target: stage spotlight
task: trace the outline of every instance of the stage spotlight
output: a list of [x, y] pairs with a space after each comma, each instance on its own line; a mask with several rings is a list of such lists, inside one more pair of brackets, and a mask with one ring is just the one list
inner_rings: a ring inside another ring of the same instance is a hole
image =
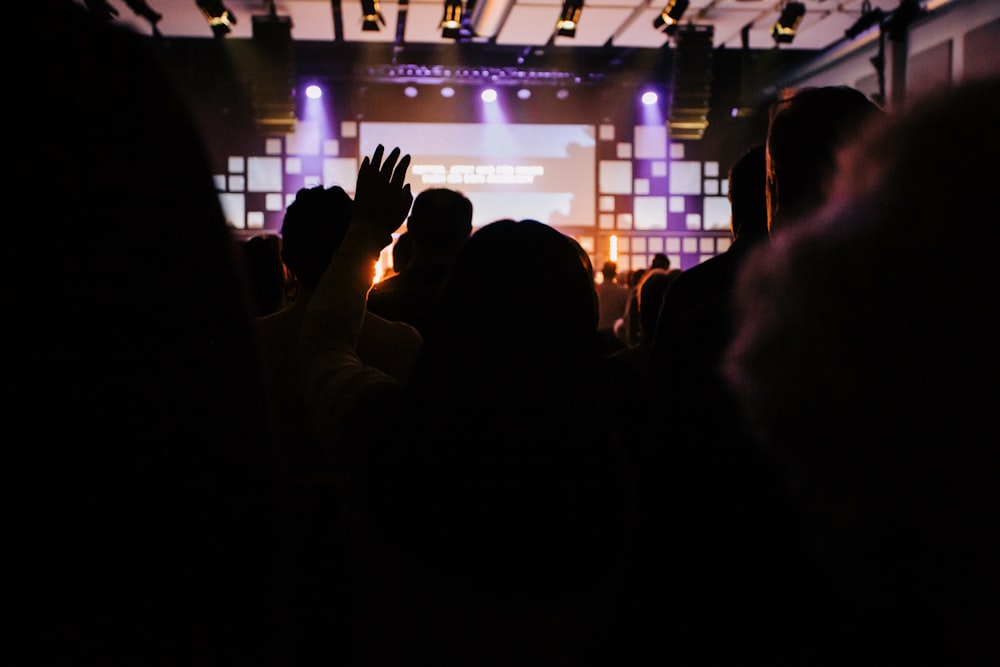
[[449, 98], [453, 97], [455, 94], [455, 89], [449, 86], [447, 86], [442, 88], [440, 92], [442, 97]]
[[805, 5], [801, 2], [786, 2], [782, 9], [781, 13], [777, 22], [773, 24], [771, 34], [776, 44], [790, 44], [794, 39], [798, 27], [806, 11]]
[[556, 98], [560, 100], [566, 100], [569, 96], [569, 91], [564, 88], [560, 88], [556, 93]]
[[496, 101], [497, 97], [497, 90], [489, 88], [482, 91], [481, 95], [481, 99], [485, 102], [492, 102]]
[[531, 90], [526, 88], [522, 88], [517, 91], [517, 97], [523, 100], [527, 99], [531, 97]]
[[658, 96], [656, 92], [652, 91], [647, 91], [642, 94], [641, 99], [642, 103], [648, 106], [656, 104], [658, 100]]
[[440, 26], [442, 30], [442, 36], [448, 38], [459, 38], [461, 34], [461, 27], [463, 16], [463, 9], [461, 0], [445, 0], [444, 5], [444, 14]]
[[306, 96], [310, 99], [320, 99], [322, 96], [322, 90], [320, 86], [313, 84], [306, 86], [305, 92]]
[[385, 26], [385, 21], [383, 16], [380, 11], [379, 0], [361, 0], [362, 11], [364, 16], [362, 28], [363, 31], [380, 31], [379, 24]]
[[206, 17], [216, 38], [224, 38], [231, 30], [231, 26], [237, 23], [236, 17], [229, 9], [224, 6], [222, 0], [196, 0], [196, 3]]
[[565, 0], [558, 20], [556, 25], [558, 36], [575, 37], [576, 29], [583, 7], [583, 0]]
[[413, 98], [417, 97], [418, 93], [417, 88], [413, 86], [406, 86], [404, 89], [404, 95], [409, 98]]
[[689, 0], [670, 0], [658, 17], [653, 22], [654, 27], [669, 35], [673, 35], [676, 31], [680, 21], [689, 4]]

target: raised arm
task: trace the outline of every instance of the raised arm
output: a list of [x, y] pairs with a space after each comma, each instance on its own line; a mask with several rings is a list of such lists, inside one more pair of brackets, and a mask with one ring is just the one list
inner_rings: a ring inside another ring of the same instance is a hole
[[321, 434], [333, 435], [339, 430], [342, 420], [381, 387], [397, 384], [392, 377], [362, 363], [357, 354], [357, 342], [364, 318], [366, 297], [374, 278], [374, 267], [381, 250], [392, 242], [391, 234], [404, 222], [413, 199], [409, 184], [404, 182], [410, 159], [409, 155], [400, 156], [400, 148], [395, 148], [383, 159], [384, 147], [380, 144], [370, 157], [366, 156], [359, 169], [351, 224], [342, 243], [332, 256], [331, 262], [318, 285], [303, 322], [300, 342], [305, 384], [305, 396]]

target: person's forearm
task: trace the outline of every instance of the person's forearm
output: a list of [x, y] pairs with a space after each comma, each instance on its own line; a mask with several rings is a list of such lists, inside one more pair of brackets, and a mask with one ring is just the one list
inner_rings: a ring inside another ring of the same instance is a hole
[[373, 281], [375, 263], [382, 248], [389, 244], [369, 231], [370, 227], [356, 221], [351, 226], [343, 242], [335, 252], [311, 299], [302, 327], [300, 338], [305, 397], [320, 422], [323, 430], [332, 428], [353, 402], [361, 398], [369, 387], [377, 383], [381, 372], [362, 364], [357, 352], [357, 343], [364, 319], [366, 298]]

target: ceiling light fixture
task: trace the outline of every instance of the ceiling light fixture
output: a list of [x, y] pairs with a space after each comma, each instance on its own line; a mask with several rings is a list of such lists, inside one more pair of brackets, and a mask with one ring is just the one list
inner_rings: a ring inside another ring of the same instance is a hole
[[676, 31], [680, 21], [689, 4], [689, 0], [670, 0], [664, 8], [660, 15], [655, 18], [652, 25], [657, 29], [669, 35], [673, 35]]
[[223, 4], [222, 0], [196, 0], [196, 3], [206, 17], [216, 38], [224, 38], [231, 30], [232, 26], [237, 23], [236, 16]]
[[362, 29], [364, 31], [380, 31], [379, 24], [385, 26], [385, 21], [383, 16], [380, 11], [379, 0], [361, 0], [362, 11], [364, 15]]
[[463, 17], [463, 9], [461, 0], [445, 0], [444, 5], [444, 14], [440, 25], [443, 37], [456, 39], [460, 37]]
[[558, 20], [556, 26], [558, 35], [568, 37], [575, 37], [576, 29], [583, 7], [583, 0], [565, 0]]
[[798, 26], [799, 26], [806, 11], [805, 3], [799, 2], [786, 2], [783, 7], [777, 22], [773, 24], [771, 32], [773, 38], [776, 44], [790, 44], [794, 40]]

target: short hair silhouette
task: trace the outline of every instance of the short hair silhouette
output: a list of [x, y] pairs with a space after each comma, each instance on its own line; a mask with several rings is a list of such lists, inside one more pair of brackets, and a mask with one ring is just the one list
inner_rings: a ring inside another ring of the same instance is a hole
[[814, 210], [824, 203], [829, 183], [836, 170], [837, 150], [856, 136], [869, 121], [883, 113], [878, 105], [857, 89], [846, 86], [825, 86], [803, 89], [786, 98], [776, 101], [772, 107], [767, 139], [767, 192], [769, 212], [769, 230], [771, 234], [791, 221]]
[[431, 188], [421, 192], [415, 197], [407, 224], [407, 229], [416, 241], [440, 242], [454, 240], [462, 240], [469, 236], [472, 230], [473, 204], [462, 192], [448, 188]]
[[[314, 289], [330, 261], [334, 250], [341, 244], [349, 226], [352, 215], [353, 200], [341, 186], [324, 187], [316, 186], [298, 190], [294, 201], [287, 207], [281, 228], [282, 242], [282, 259], [293, 275], [308, 289]], [[316, 224], [316, 219], [324, 219], [328, 222], [319, 229]]]

